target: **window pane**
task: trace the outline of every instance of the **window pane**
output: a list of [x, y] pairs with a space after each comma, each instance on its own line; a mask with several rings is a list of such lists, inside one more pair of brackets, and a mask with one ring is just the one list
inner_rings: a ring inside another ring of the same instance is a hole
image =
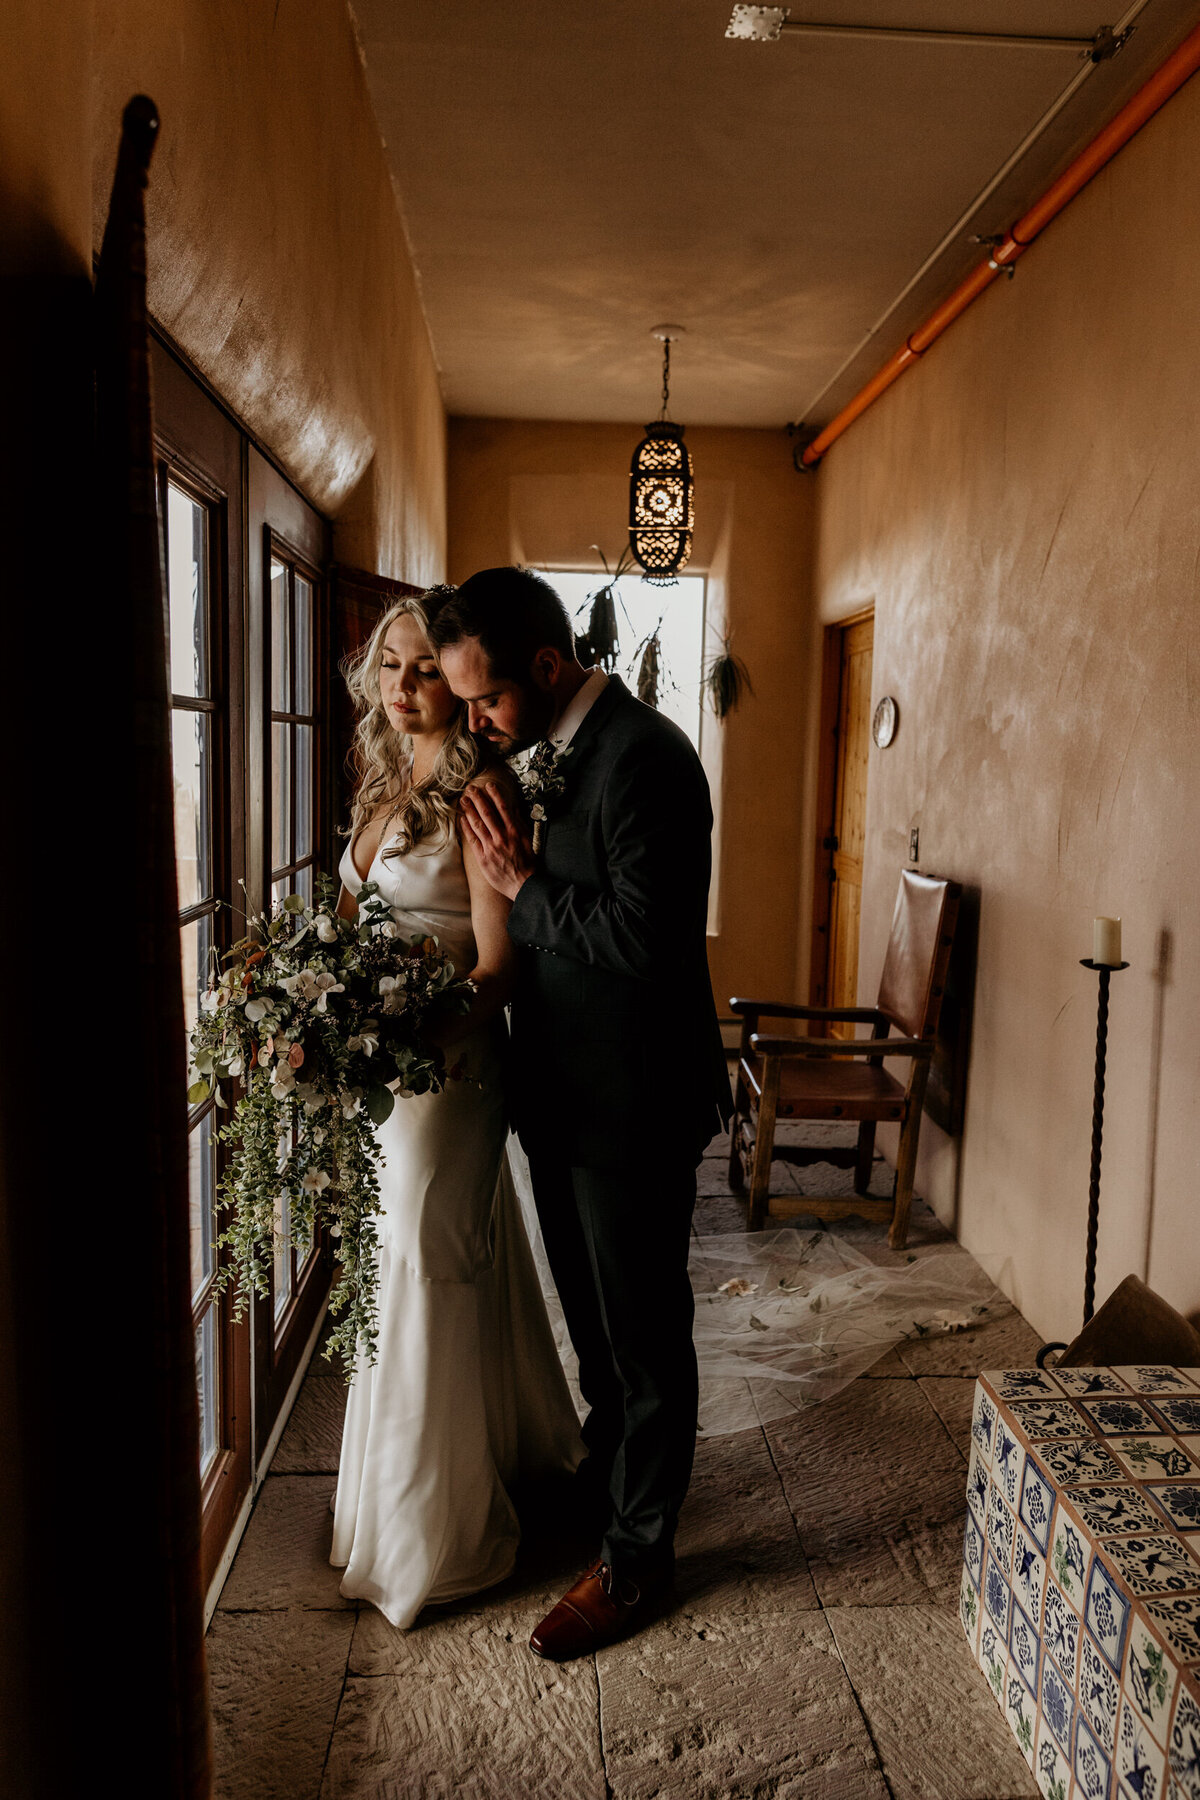
[[216, 1454], [218, 1446], [218, 1381], [215, 1320], [214, 1308], [210, 1306], [206, 1311], [195, 1334], [196, 1373], [200, 1416], [200, 1469], [203, 1477]]
[[290, 666], [291, 638], [288, 602], [288, 572], [285, 566], [273, 560], [270, 567], [271, 665], [271, 709], [277, 711], [292, 711]]
[[181, 950], [185, 1025], [189, 1038], [198, 1015], [199, 999], [207, 986], [209, 970], [209, 950], [212, 940], [212, 915], [205, 915], [181, 928]]
[[300, 1278], [313, 1252], [315, 1246], [313, 1233], [309, 1230], [303, 1231], [297, 1230], [294, 1235], [297, 1277], [296, 1285], [300, 1286]]
[[313, 815], [315, 808], [313, 776], [313, 726], [293, 726], [296, 746], [296, 837], [292, 860], [298, 860], [312, 853], [313, 847]]
[[290, 748], [290, 735], [295, 728], [285, 723], [273, 723], [271, 727], [271, 750], [272, 772], [271, 795], [271, 867], [276, 870], [292, 861], [291, 845], [290, 798], [291, 791]]
[[297, 574], [294, 579], [295, 593], [295, 693], [293, 710], [302, 713], [312, 713], [312, 588], [309, 582]]
[[166, 533], [171, 689], [177, 695], [200, 696], [208, 695], [207, 618], [208, 604], [207, 581], [207, 510], [174, 485], [168, 482]]
[[214, 1208], [214, 1147], [213, 1129], [216, 1115], [211, 1109], [191, 1130], [189, 1136], [189, 1200], [191, 1251], [191, 1274], [193, 1299], [201, 1291], [213, 1270], [214, 1254], [213, 1247], [216, 1231]]
[[302, 896], [309, 905], [313, 903], [313, 877], [314, 873], [312, 865], [308, 864], [296, 872], [285, 885], [286, 891], [294, 892]]
[[176, 709], [171, 719], [174, 786], [174, 808], [179, 906], [186, 909], [212, 893], [209, 742], [209, 716]]
[[291, 1223], [289, 1198], [285, 1195], [277, 1199], [275, 1205], [275, 1224], [273, 1286], [274, 1318], [278, 1318], [290, 1300], [292, 1291]]
[[[681, 727], [695, 746], [699, 745], [703, 672], [708, 660], [722, 649], [720, 640], [711, 629], [705, 642], [705, 578], [683, 574], [668, 588], [658, 588], [629, 575], [617, 585], [616, 599], [620, 671], [636, 691], [637, 673], [646, 641], [658, 628], [660, 648], [658, 710]], [[575, 630], [585, 629], [591, 599], [604, 577], [580, 572], [549, 570], [549, 576], [576, 622]]]

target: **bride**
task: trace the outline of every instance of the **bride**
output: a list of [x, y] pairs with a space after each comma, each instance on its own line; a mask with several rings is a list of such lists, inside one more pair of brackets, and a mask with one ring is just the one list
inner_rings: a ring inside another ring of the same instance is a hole
[[504, 1579], [513, 1566], [520, 1532], [510, 1493], [517, 1481], [571, 1469], [580, 1454], [578, 1425], [553, 1340], [505, 1156], [504, 1006], [511, 992], [515, 960], [507, 929], [508, 902], [491, 887], [455, 828], [458, 799], [482, 770], [483, 751], [466, 729], [465, 710], [443, 682], [425, 632], [448, 590], [393, 604], [347, 672], [348, 684], [359, 715], [353, 752], [358, 774], [350, 837], [340, 865], [340, 916], [355, 917], [355, 896], [367, 880], [377, 884], [404, 935], [434, 935], [476, 990], [469, 1014], [448, 1019], [434, 1034], [451, 1064], [463, 1063], [463, 1078], [448, 1081], [442, 1093], [400, 1099], [378, 1133], [382, 1156], [379, 1234], [380, 1305], [377, 1361], [357, 1364], [348, 1398], [334, 1511], [332, 1563], [345, 1569], [341, 1593], [370, 1601], [397, 1627], [408, 1628], [426, 1602], [454, 1600]]

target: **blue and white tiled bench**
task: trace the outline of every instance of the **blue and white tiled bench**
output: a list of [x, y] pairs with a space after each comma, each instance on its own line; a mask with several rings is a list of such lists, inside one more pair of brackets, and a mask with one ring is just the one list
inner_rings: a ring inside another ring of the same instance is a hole
[[1046, 1800], [1200, 1800], [1200, 1369], [1142, 1367], [985, 1372], [977, 1383], [974, 1404], [960, 1615], [968, 1640]]

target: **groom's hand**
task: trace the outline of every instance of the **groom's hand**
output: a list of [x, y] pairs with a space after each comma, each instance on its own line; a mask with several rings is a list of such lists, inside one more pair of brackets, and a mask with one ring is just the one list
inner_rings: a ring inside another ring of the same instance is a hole
[[466, 790], [462, 796], [460, 816], [464, 830], [489, 884], [513, 901], [534, 868], [532, 845], [526, 830], [513, 811], [508, 797], [498, 786], [477, 784]]

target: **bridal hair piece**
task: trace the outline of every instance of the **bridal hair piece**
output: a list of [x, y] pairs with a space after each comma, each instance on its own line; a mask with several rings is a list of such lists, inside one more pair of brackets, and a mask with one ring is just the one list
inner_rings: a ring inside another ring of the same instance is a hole
[[383, 614], [366, 645], [340, 664], [358, 718], [349, 759], [356, 778], [348, 836], [353, 837], [385, 805], [397, 840], [383, 855], [403, 855], [423, 840], [453, 834], [458, 798], [482, 763], [480, 746], [468, 731], [466, 708], [461, 703], [454, 714], [430, 775], [417, 784], [409, 785], [411, 738], [397, 731], [384, 711], [379, 677], [387, 631], [399, 616], [412, 616], [428, 641], [430, 622], [457, 590], [449, 586], [434, 586], [419, 596], [399, 599]]

